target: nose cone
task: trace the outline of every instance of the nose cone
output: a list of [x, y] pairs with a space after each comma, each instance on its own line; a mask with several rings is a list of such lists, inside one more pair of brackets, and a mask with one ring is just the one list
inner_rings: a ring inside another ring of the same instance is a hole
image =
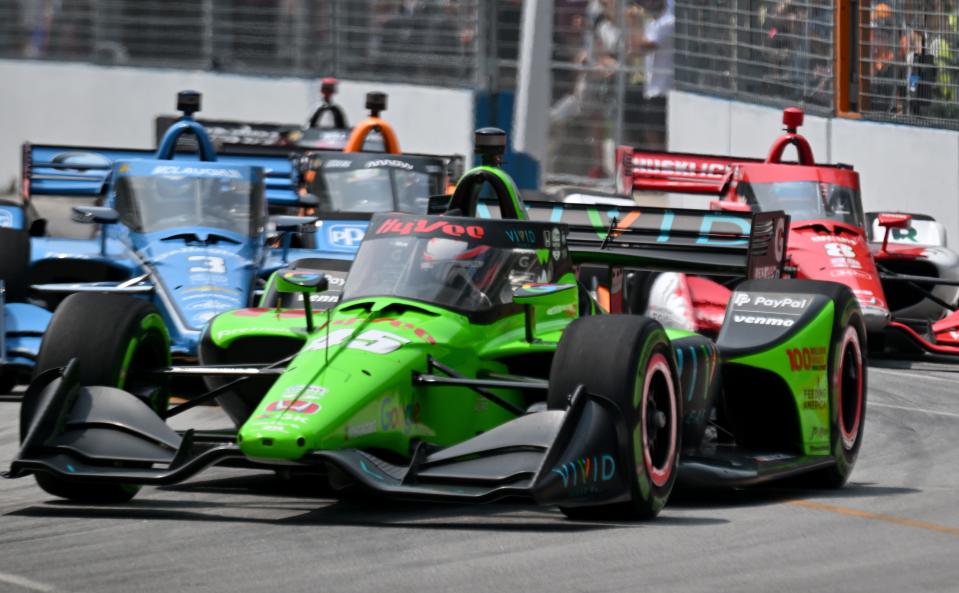
[[302, 432], [283, 425], [260, 425], [254, 430], [242, 430], [238, 435], [238, 443], [245, 456], [255, 459], [297, 459], [307, 451], [307, 439]]

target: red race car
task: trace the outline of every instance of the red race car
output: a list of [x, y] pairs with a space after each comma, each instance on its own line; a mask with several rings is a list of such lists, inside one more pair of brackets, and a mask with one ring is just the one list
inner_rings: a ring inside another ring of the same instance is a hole
[[[624, 146], [617, 149], [619, 191], [629, 194], [636, 190], [710, 196], [709, 209], [738, 212], [784, 210], [789, 216], [786, 274], [799, 278], [836, 281], [850, 286], [861, 304], [874, 352], [890, 351], [959, 354], [959, 314], [956, 310], [959, 293], [959, 255], [946, 248], [944, 227], [927, 215], [900, 213], [863, 213], [858, 173], [849, 165], [816, 164], [809, 142], [797, 131], [803, 120], [803, 111], [793, 108], [784, 110], [783, 121], [786, 132], [775, 141], [765, 159], [726, 157], [694, 154], [641, 152]], [[729, 299], [750, 298], [736, 293], [720, 279], [673, 274], [636, 274], [627, 285], [627, 298], [633, 310], [700, 333], [718, 333]], [[784, 314], [802, 303], [757, 303], [757, 310], [777, 309]], [[783, 153], [790, 145], [796, 149], [797, 162], [783, 162]], [[753, 321], [759, 325], [771, 319], [757, 313]]]

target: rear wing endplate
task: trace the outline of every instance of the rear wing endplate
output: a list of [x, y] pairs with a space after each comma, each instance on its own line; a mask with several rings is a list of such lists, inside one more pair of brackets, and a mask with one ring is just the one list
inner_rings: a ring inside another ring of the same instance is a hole
[[[525, 204], [530, 220], [567, 224], [569, 230], [567, 242], [574, 263], [597, 263], [620, 267], [675, 271], [707, 275], [731, 275], [752, 278], [776, 278], [782, 275], [788, 229], [788, 216], [780, 211], [755, 213], [721, 212], [687, 209], [644, 207], [612, 207], [550, 202], [527, 201]], [[498, 203], [484, 201], [478, 205], [477, 214], [483, 218], [500, 218]]]

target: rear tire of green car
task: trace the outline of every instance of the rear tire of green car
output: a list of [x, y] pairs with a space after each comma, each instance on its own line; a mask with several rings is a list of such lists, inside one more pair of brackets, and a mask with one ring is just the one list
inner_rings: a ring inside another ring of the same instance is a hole
[[[66, 298], [58, 308], [42, 341], [35, 372], [35, 376], [49, 369], [65, 366], [70, 359], [77, 358], [80, 384], [86, 386], [98, 385], [118, 387], [135, 395], [160, 414], [167, 408], [169, 397], [167, 382], [146, 371], [170, 366], [170, 342], [163, 319], [152, 305], [146, 301], [128, 296], [87, 293], [77, 293]], [[47, 474], [36, 474], [37, 484], [49, 494], [78, 502], [103, 504], [126, 502], [135, 496], [139, 488], [131, 485], [83, 482], [60, 478]], [[21, 405], [20, 436], [22, 441], [31, 422], [37, 403], [28, 390]]]
[[844, 291], [841, 299], [836, 302], [837, 319], [830, 344], [829, 372], [830, 382], [830, 451], [836, 462], [834, 466], [812, 473], [807, 477], [809, 486], [821, 488], [840, 488], [846, 483], [853, 469], [862, 443], [866, 409], [867, 389], [866, 333], [864, 320], [857, 302], [850, 291]]
[[560, 507], [562, 512], [572, 519], [599, 519], [620, 520], [649, 519], [655, 517], [666, 504], [677, 476], [682, 434], [682, 399], [679, 395], [680, 385], [671, 345], [662, 326], [652, 319], [630, 315], [603, 315], [577, 319], [565, 331], [553, 360], [547, 404], [549, 409], [565, 409], [568, 405], [568, 396], [581, 384], [591, 393], [604, 396], [617, 403], [626, 415], [630, 438], [630, 449], [624, 452], [629, 474], [627, 479], [631, 489], [631, 501], [597, 506]]

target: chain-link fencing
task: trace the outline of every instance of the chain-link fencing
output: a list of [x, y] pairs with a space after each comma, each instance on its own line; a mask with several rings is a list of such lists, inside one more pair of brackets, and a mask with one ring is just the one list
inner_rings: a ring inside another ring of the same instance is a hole
[[859, 111], [866, 117], [906, 123], [959, 128], [959, 11], [956, 0], [862, 0], [859, 8], [858, 33], [861, 40], [860, 67]]
[[678, 88], [747, 100], [802, 107], [813, 112], [829, 112], [834, 104], [834, 28], [835, 8], [833, 0], [718, 0], [711, 2], [696, 0], [676, 0], [677, 25], [676, 40], [676, 80]]
[[212, 70], [237, 73], [313, 76], [334, 75], [362, 79], [470, 87], [477, 86], [483, 39], [479, 35], [482, 0], [81, 0], [0, 0], [0, 57], [83, 61], [111, 65], [154, 66]]

